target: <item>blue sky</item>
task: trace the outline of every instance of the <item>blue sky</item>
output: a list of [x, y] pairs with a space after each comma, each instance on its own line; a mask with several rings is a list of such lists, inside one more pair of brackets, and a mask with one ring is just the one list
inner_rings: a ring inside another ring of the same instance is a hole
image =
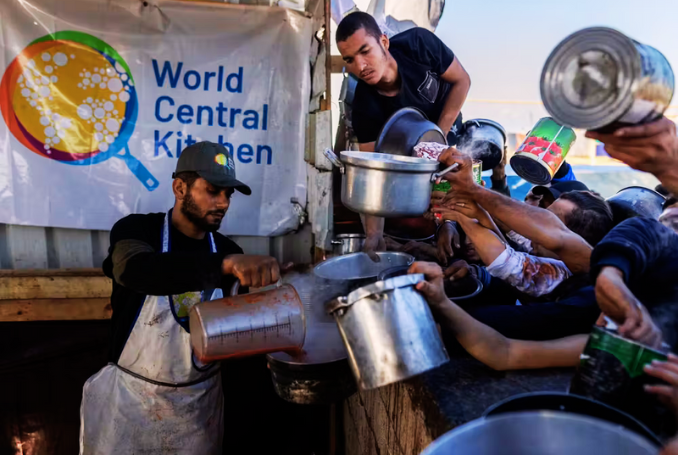
[[[525, 0], [513, 1], [509, 0], [453, 1], [448, 0], [436, 34], [453, 50], [472, 77], [472, 87], [464, 111], [465, 117], [490, 117], [504, 123], [509, 130], [529, 128], [544, 112], [539, 104], [539, 79], [543, 65], [550, 52], [564, 37], [582, 28], [593, 26], [607, 26], [615, 28], [635, 39], [659, 49], [667, 58], [678, 73], [678, 0]], [[525, 104], [488, 103], [472, 100], [520, 101]], [[678, 95], [672, 103], [678, 105]], [[671, 110], [678, 115], [678, 107]]]

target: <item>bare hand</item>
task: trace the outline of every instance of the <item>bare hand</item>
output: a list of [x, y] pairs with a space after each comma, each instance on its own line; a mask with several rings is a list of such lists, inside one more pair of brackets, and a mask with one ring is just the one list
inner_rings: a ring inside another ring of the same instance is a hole
[[422, 261], [429, 261], [437, 259], [437, 249], [433, 246], [429, 244], [421, 242], [414, 241], [410, 241], [404, 245], [401, 251], [408, 254], [414, 256], [415, 260]]
[[225, 275], [232, 275], [239, 279], [242, 286], [255, 287], [264, 287], [277, 282], [280, 278], [280, 271], [278, 263], [276, 259], [270, 256], [250, 255], [242, 255], [238, 254], [226, 256], [222, 263], [222, 273]]
[[470, 266], [466, 261], [462, 260], [456, 261], [449, 267], [444, 271], [444, 276], [451, 281], [461, 280], [467, 276], [470, 275], [477, 278], [475, 268]]
[[438, 232], [437, 246], [437, 253], [438, 261], [442, 264], [447, 264], [449, 258], [454, 257], [454, 249], [460, 250], [460, 235], [455, 224], [450, 223], [444, 223], [440, 228]]
[[454, 187], [454, 191], [457, 195], [469, 198], [473, 190], [478, 186], [473, 177], [472, 168], [472, 159], [467, 155], [462, 153], [453, 147], [449, 147], [439, 158], [439, 161], [448, 167], [455, 163], [459, 165], [457, 169], [447, 173], [442, 178], [451, 182]]
[[408, 274], [424, 274], [426, 281], [419, 282], [416, 286], [417, 290], [422, 293], [427, 300], [430, 306], [434, 309], [438, 308], [447, 304], [449, 300], [445, 294], [443, 282], [443, 272], [440, 266], [434, 263], [426, 262], [415, 262], [409, 267]]
[[365, 241], [363, 248], [363, 252], [367, 253], [370, 258], [375, 262], [380, 262], [380, 257], [375, 253], [381, 251], [386, 251], [386, 243], [382, 234], [374, 234], [372, 235], [368, 235]]
[[609, 155], [624, 162], [633, 168], [651, 173], [660, 179], [668, 172], [674, 171], [678, 165], [678, 138], [676, 134], [676, 127], [674, 123], [665, 117], [652, 123], [622, 128], [611, 134], [603, 134], [591, 131], [586, 133], [586, 137], [599, 140], [605, 144], [605, 148]]
[[660, 347], [662, 340], [662, 335], [645, 308], [636, 298], [626, 285], [621, 270], [611, 266], [605, 266], [601, 271], [596, 281], [595, 293], [598, 305], [602, 311], [614, 321], [620, 325], [619, 333], [627, 338], [638, 341], [652, 347]]
[[645, 390], [660, 397], [664, 402], [676, 412], [678, 412], [678, 357], [674, 354], [669, 354], [667, 362], [654, 361], [644, 367], [645, 373], [649, 375], [665, 381], [670, 385], [646, 385]]

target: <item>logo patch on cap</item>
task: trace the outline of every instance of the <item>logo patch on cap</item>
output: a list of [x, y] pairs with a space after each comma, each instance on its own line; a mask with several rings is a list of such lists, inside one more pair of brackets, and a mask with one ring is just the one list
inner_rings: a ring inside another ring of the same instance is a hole
[[223, 154], [217, 154], [215, 157], [215, 162], [220, 165], [226, 167], [230, 169], [232, 168], [231, 163], [232, 165], [232, 162], [230, 158]]

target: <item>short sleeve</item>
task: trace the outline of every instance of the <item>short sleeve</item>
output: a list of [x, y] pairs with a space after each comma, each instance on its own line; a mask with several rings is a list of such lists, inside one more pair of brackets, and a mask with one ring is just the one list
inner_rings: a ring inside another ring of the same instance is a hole
[[453, 51], [448, 47], [434, 34], [428, 30], [423, 28], [414, 28], [404, 33], [411, 32], [411, 36], [407, 37], [412, 59], [428, 66], [439, 75], [443, 74], [453, 62], [455, 57]]
[[370, 93], [362, 89], [361, 84], [359, 82], [351, 109], [351, 126], [360, 144], [368, 143], [376, 141], [383, 125], [379, 121], [382, 117], [382, 112], [374, 112], [374, 108], [375, 102]]

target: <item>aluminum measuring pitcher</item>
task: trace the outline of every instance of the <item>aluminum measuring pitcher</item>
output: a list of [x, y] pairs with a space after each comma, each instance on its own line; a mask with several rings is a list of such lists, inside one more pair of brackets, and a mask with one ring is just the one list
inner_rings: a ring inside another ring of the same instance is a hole
[[302, 301], [294, 287], [288, 284], [282, 285], [280, 280], [274, 289], [264, 290], [248, 294], [238, 295], [239, 284], [237, 280], [231, 289], [229, 297], [197, 304], [191, 308], [189, 325], [192, 348], [197, 358], [203, 363], [275, 352], [299, 350], [303, 346], [306, 332], [306, 324]]

